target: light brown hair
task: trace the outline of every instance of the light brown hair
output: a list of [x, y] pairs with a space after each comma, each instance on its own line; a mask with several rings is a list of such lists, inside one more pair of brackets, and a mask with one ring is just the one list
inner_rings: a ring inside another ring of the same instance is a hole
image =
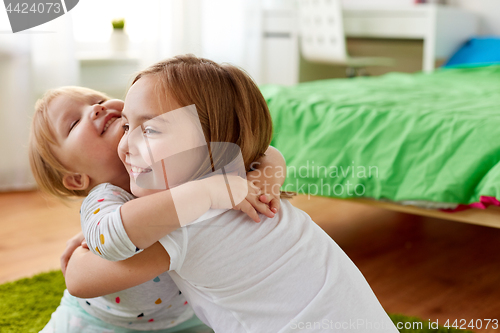
[[81, 100], [86, 101], [96, 97], [105, 100], [110, 100], [108, 96], [100, 92], [87, 88], [71, 86], [67, 86], [47, 91], [36, 103], [35, 106], [35, 112], [32, 121], [29, 142], [29, 157], [31, 169], [35, 179], [40, 189], [45, 192], [60, 198], [65, 198], [77, 196], [85, 196], [88, 192], [81, 190], [69, 190], [62, 184], [63, 176], [71, 172], [64, 167], [55, 157], [50, 146], [57, 145], [52, 125], [49, 120], [47, 114], [50, 103], [57, 97], [62, 95], [66, 95], [70, 96], [76, 100]]
[[207, 143], [214, 142], [231, 142], [236, 144], [240, 147], [247, 172], [250, 168], [251, 163], [263, 156], [269, 145], [272, 137], [272, 120], [265, 100], [257, 86], [246, 72], [230, 64], [219, 64], [213, 61], [187, 54], [189, 55], [180, 55], [157, 63], [138, 73], [133, 82], [134, 83], [144, 76], [152, 76], [158, 79], [157, 93], [160, 98], [160, 105], [164, 104], [161, 97], [169, 93], [182, 106], [195, 105]]

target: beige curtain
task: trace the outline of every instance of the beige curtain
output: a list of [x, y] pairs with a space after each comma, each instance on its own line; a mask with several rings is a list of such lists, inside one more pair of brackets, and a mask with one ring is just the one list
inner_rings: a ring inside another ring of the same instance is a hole
[[[63, 85], [76, 84], [78, 80], [78, 73], [73, 51], [71, 20], [68, 14], [28, 31], [14, 34], [8, 33], [0, 33], [0, 191], [22, 190], [31, 189], [35, 187], [29, 166], [27, 146], [31, 118], [35, 101], [46, 89]], [[7, 20], [0, 19], [0, 30], [5, 31], [11, 30]]]

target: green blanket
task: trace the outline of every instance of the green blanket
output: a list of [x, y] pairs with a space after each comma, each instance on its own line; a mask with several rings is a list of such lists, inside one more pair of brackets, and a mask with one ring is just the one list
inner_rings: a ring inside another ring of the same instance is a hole
[[378, 77], [323, 80], [286, 87], [273, 85], [261, 87], [270, 109], [274, 123], [274, 136], [272, 144], [284, 154], [288, 168], [288, 176], [284, 186], [285, 190], [339, 198], [364, 197], [396, 201], [415, 200], [451, 203], [469, 204], [480, 201], [481, 196], [500, 198], [500, 65], [478, 68], [442, 69], [430, 74], [411, 74], [393, 73]]

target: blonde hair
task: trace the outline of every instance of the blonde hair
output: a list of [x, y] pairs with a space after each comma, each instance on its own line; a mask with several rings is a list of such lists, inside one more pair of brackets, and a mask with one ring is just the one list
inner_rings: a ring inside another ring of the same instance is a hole
[[231, 142], [236, 144], [240, 147], [247, 172], [250, 168], [251, 163], [263, 156], [269, 145], [272, 137], [272, 120], [265, 100], [257, 86], [247, 73], [237, 67], [227, 64], [219, 64], [210, 60], [189, 55], [180, 55], [157, 63], [138, 73], [133, 82], [137, 82], [141, 77], [152, 76], [158, 79], [157, 87], [161, 105], [166, 104], [162, 99], [168, 92], [182, 106], [195, 104], [203, 131], [207, 142]]
[[63, 184], [63, 176], [71, 172], [64, 167], [56, 158], [53, 153], [51, 146], [58, 145], [53, 131], [53, 127], [48, 118], [48, 106], [57, 96], [66, 95], [78, 100], [86, 101], [96, 97], [105, 100], [110, 100], [108, 96], [100, 92], [87, 88], [72, 86], [68, 86], [47, 91], [35, 104], [35, 112], [33, 117], [29, 141], [29, 157], [31, 169], [35, 179], [40, 189], [45, 192], [60, 198], [65, 198], [77, 196], [85, 196], [87, 191], [79, 190], [69, 190]]

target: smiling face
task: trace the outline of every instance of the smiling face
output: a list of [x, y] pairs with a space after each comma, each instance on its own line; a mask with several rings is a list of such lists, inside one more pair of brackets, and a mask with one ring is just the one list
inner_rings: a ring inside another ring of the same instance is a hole
[[88, 96], [80, 98], [63, 94], [56, 97], [49, 103], [47, 112], [48, 120], [52, 125], [56, 143], [51, 148], [58, 161], [65, 167], [72, 172], [83, 175], [88, 175], [90, 181], [88, 185], [89, 189], [98, 184], [108, 182], [128, 190], [128, 176], [121, 163], [117, 153], [118, 144], [123, 134], [120, 119], [123, 106], [123, 102], [119, 100], [104, 100], [98, 96]]
[[208, 156], [208, 150], [196, 109], [194, 105], [182, 107], [167, 93], [160, 106], [157, 92], [155, 90], [157, 79], [152, 76], [145, 76], [137, 81], [130, 89], [125, 100], [125, 108], [123, 114], [123, 121], [126, 132], [119, 145], [119, 155], [130, 175], [130, 187], [133, 194], [139, 197], [179, 185], [189, 180]]

